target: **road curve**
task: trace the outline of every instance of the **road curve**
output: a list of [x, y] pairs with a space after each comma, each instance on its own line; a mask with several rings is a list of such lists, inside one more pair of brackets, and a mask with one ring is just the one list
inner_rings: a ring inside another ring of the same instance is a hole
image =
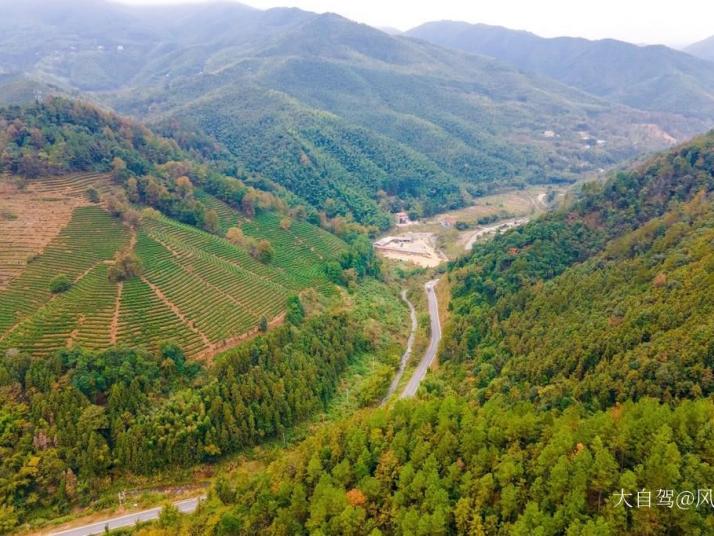
[[[138, 523], [158, 519], [163, 507], [158, 507], [128, 514], [107, 519], [82, 526], [50, 533], [51, 536], [89, 536], [103, 534], [109, 530], [132, 526]], [[173, 504], [181, 513], [192, 513], [197, 509], [199, 502], [206, 498], [204, 496], [174, 502]]]
[[427, 295], [428, 307], [431, 323], [431, 338], [430, 343], [423, 357], [400, 396], [400, 398], [407, 398], [415, 395], [421, 382], [425, 376], [436, 355], [441, 337], [441, 326], [439, 318], [438, 303], [434, 289], [439, 280], [435, 279], [430, 281], [425, 284], [425, 288]]
[[407, 292], [405, 288], [401, 292], [401, 298], [408, 306], [410, 311], [411, 327], [405, 351], [401, 358], [398, 371], [397, 371], [382, 402], [383, 405], [389, 400], [396, 390], [411, 356], [417, 327], [417, 318], [416, 311], [413, 305], [407, 297]]

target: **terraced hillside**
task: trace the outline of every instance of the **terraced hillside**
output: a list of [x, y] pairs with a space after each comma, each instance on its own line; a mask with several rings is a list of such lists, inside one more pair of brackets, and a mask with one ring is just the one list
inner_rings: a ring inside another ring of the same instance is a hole
[[9, 281], [21, 273], [30, 259], [42, 251], [69, 221], [75, 208], [87, 204], [86, 196], [87, 186], [92, 185], [101, 192], [107, 190], [109, 186], [108, 176], [88, 173], [49, 178], [24, 184], [17, 182], [8, 176], [0, 178], [0, 289], [4, 288]]
[[325, 261], [333, 259], [336, 251], [340, 251], [343, 246], [343, 242], [333, 235], [326, 233], [319, 228], [303, 221], [293, 221], [288, 229], [281, 229], [279, 216], [274, 213], [265, 213], [244, 224], [243, 228], [246, 234], [262, 239], [267, 239], [275, 249], [274, 265], [291, 274], [295, 281], [303, 285], [312, 285], [321, 280], [321, 266]]
[[[218, 200], [201, 194], [219, 213], [222, 227], [243, 221], [244, 234], [270, 240], [275, 253], [272, 263], [264, 264], [253, 258], [245, 249], [235, 246], [223, 238], [161, 216], [146, 216], [135, 229], [128, 228], [98, 206], [78, 201], [78, 206], [64, 206], [69, 213], [67, 224], [42, 247], [32, 243], [34, 259], [0, 290], [0, 351], [16, 347], [36, 355], [48, 355], [58, 348], [80, 346], [89, 349], [100, 349], [115, 345], [141, 346], [154, 350], [163, 341], [175, 341], [192, 357], [205, 357], [235, 344], [254, 332], [262, 318], [280, 323], [287, 298], [310, 286], [330, 293], [331, 287], [323, 273], [322, 264], [335, 258], [346, 247], [341, 240], [309, 223], [294, 221], [288, 230], [281, 228], [279, 215], [264, 213], [249, 221]], [[116, 252], [132, 249], [141, 263], [141, 275], [124, 282], [109, 281], [108, 272]], [[73, 283], [68, 291], [56, 294], [50, 293], [50, 281], [61, 274]], [[33, 239], [16, 235], [8, 245], [9, 252], [19, 255]], [[47, 182], [44, 196], [61, 191]]]

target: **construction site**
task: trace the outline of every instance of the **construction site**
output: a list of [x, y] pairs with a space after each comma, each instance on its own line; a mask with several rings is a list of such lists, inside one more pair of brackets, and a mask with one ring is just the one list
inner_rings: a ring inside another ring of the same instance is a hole
[[375, 249], [382, 255], [387, 258], [404, 261], [411, 262], [423, 267], [435, 267], [447, 260], [446, 256], [438, 250], [436, 246], [434, 233], [426, 232], [409, 232], [396, 236], [387, 236], [377, 240], [374, 244]]

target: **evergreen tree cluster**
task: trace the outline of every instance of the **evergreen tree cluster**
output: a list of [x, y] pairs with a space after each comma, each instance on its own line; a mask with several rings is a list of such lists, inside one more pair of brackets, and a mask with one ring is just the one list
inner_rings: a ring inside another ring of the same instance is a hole
[[24, 519], [28, 512], [42, 509], [59, 513], [78, 501], [95, 497], [114, 475], [126, 472], [147, 473], [168, 467], [185, 466], [212, 460], [277, 435], [290, 426], [323, 409], [335, 391], [339, 377], [352, 358], [371, 348], [358, 325], [345, 314], [316, 316], [297, 327], [288, 324], [220, 356], [209, 368], [186, 361], [179, 347], [166, 343], [157, 354], [134, 349], [113, 349], [95, 354], [77, 349], [59, 351], [52, 359], [34, 359], [13, 350], [0, 359], [0, 527], [5, 531]]

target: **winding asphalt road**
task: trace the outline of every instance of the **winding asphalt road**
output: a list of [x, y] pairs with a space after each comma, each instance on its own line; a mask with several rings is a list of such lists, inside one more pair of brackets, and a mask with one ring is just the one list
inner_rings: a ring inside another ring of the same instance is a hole
[[428, 307], [431, 323], [431, 338], [430, 343], [421, 361], [400, 396], [400, 398], [408, 398], [415, 395], [421, 382], [425, 376], [436, 355], [441, 337], [441, 326], [439, 318], [438, 303], [434, 289], [439, 279], [429, 281], [425, 284], [425, 288], [427, 295]]
[[[109, 530], [132, 526], [138, 523], [158, 519], [163, 507], [154, 508], [107, 519], [82, 526], [51, 533], [51, 536], [89, 536], [103, 534]], [[192, 513], [197, 509], [199, 502], [206, 497], [202, 496], [175, 502], [173, 504], [181, 513]]]
[[384, 404], [389, 400], [396, 390], [411, 356], [417, 327], [417, 318], [416, 311], [413, 305], [407, 297], [407, 292], [405, 288], [401, 293], [402, 300], [408, 305], [410, 312], [411, 326], [406, 348], [404, 353], [401, 358], [399, 368], [390, 385], [382, 404]]

